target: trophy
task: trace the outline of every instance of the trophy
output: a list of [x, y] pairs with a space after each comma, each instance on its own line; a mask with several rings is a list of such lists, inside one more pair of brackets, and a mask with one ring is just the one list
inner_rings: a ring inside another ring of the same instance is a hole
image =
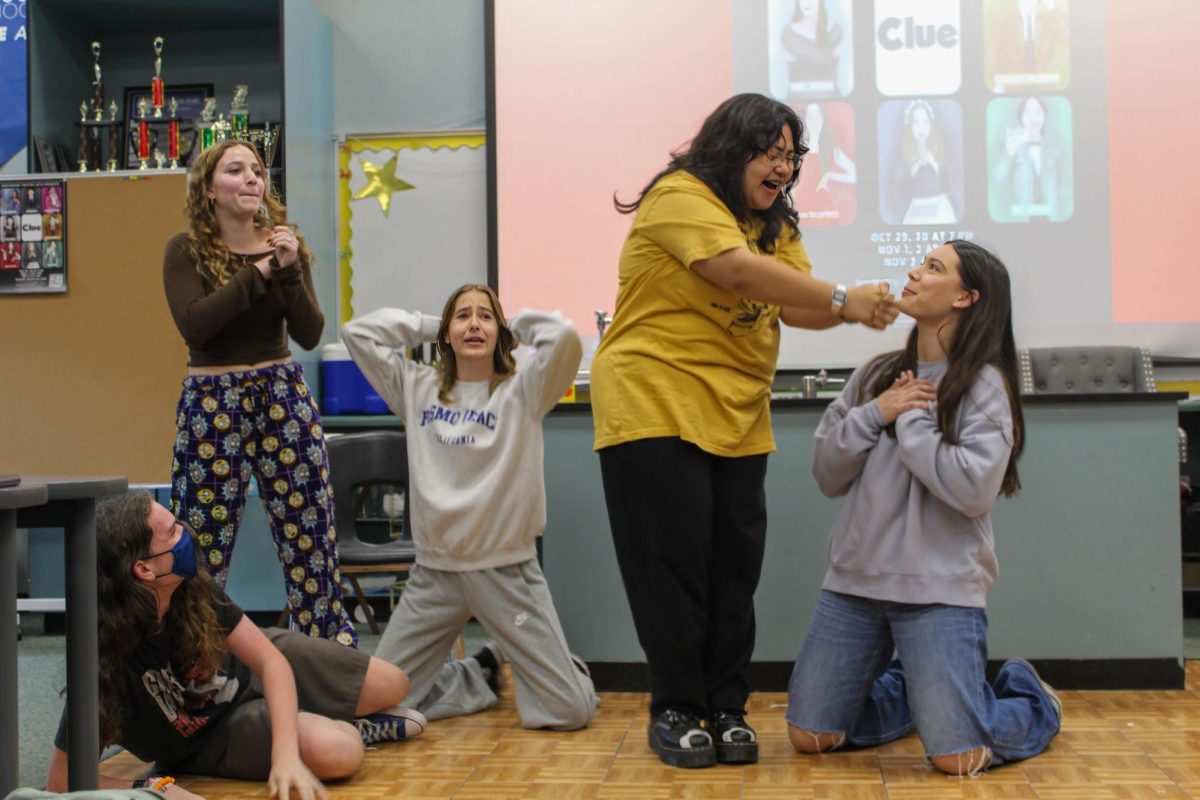
[[213, 136], [214, 142], [218, 142], [225, 141], [229, 136], [231, 127], [230, 123], [225, 120], [224, 114], [218, 114], [218, 120], [212, 125]]
[[154, 153], [155, 165], [157, 169], [163, 169], [164, 155], [160, 149], [156, 147]]
[[267, 167], [271, 168], [270, 159], [273, 143], [278, 134], [278, 127], [272, 129], [270, 123], [266, 122], [260, 136], [260, 148]]
[[156, 57], [154, 62], [155, 68], [155, 76], [152, 80], [152, 101], [154, 118], [159, 119], [163, 117], [164, 95], [164, 84], [161, 76], [163, 37], [157, 35], [153, 40], [153, 46]]
[[179, 153], [179, 121], [176, 116], [178, 108], [178, 102], [176, 97], [172, 97], [169, 102], [170, 119], [168, 123], [168, 155], [170, 159], [170, 168], [175, 169], [179, 167], [178, 157]]
[[148, 108], [148, 102], [146, 97], [140, 97], [137, 104], [139, 119], [137, 135], [137, 141], [139, 164], [139, 169], [144, 170], [148, 168], [149, 148], [149, 125], [146, 119], [146, 115]]
[[248, 92], [248, 86], [243, 84], [235, 85], [230, 111], [230, 123], [236, 138], [244, 138], [249, 129], [249, 120], [247, 100]]
[[89, 145], [87, 125], [89, 108], [87, 100], [83, 100], [79, 107], [81, 118], [79, 125], [79, 135], [78, 168], [80, 172], [88, 172]]
[[104, 97], [104, 91], [102, 81], [102, 73], [99, 61], [101, 46], [100, 41], [92, 41], [91, 46], [94, 61], [93, 66], [94, 78], [92, 84], [92, 95], [91, 104], [95, 114], [96, 121], [103, 121]]
[[213, 121], [213, 115], [215, 111], [217, 101], [215, 97], [206, 97], [201, 114], [201, 121], [200, 125], [201, 133], [201, 150], [211, 147], [214, 142]]
[[119, 150], [120, 132], [120, 128], [116, 122], [116, 118], [118, 111], [118, 107], [115, 101], [110, 101], [108, 109], [109, 113], [108, 140], [109, 155], [110, 157], [107, 163], [107, 168], [109, 172], [115, 172], [118, 167], [117, 155]]

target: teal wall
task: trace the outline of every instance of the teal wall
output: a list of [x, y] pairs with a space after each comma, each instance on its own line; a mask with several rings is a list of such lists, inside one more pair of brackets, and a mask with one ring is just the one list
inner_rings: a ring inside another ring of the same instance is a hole
[[[1062, 404], [1039, 402], [1025, 404], [1028, 445], [1019, 466], [1024, 488], [1017, 498], [999, 500], [992, 514], [1001, 572], [988, 598], [992, 658], [1089, 659], [1182, 658], [1181, 574], [1179, 552], [1177, 409], [1173, 400], [1150, 399], [1139, 402]], [[588, 413], [559, 411], [547, 418], [545, 471], [548, 497], [548, 522], [543, 549], [545, 570], [571, 648], [590, 661], [643, 662], [619, 577], [605, 511], [598, 459], [591, 449], [592, 423]], [[763, 575], [756, 601], [758, 628], [755, 661], [791, 661], [803, 640], [824, 573], [826, 540], [840, 502], [821, 496], [810, 473], [812, 439], [822, 408], [793, 406], [772, 412], [778, 451], [770, 456], [767, 481], [768, 539]]]

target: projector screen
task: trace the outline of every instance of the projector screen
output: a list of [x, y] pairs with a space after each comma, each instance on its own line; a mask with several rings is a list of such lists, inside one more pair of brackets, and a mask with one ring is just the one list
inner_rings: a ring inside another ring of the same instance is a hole
[[[490, 7], [493, 97], [489, 135], [494, 150], [495, 241], [492, 266], [502, 301], [510, 313], [523, 306], [561, 309], [595, 345], [595, 310], [613, 311], [619, 251], [633, 218], [614, 211], [612, 195], [631, 200], [696, 131], [706, 115], [731, 94], [756, 91], [790, 104], [806, 123], [809, 149], [792, 195], [815, 276], [849, 285], [886, 279], [898, 290], [926, 252], [949, 238], [972, 239], [999, 254], [1012, 276], [1018, 346], [1122, 344], [1148, 346], [1156, 356], [1200, 357], [1200, 311], [1190, 232], [1200, 221], [1200, 171], [1193, 144], [1200, 131], [1200, 96], [1192, 82], [1200, 70], [1200, 51], [1189, 41], [1200, 26], [1200, 3], [1156, 0], [1142, 2], [1029, 0], [580, 0], [566, 6], [555, 0], [504, 0]], [[784, 328], [779, 367], [850, 366], [900, 344], [908, 329], [902, 322], [882, 335], [857, 326], [816, 333]]]

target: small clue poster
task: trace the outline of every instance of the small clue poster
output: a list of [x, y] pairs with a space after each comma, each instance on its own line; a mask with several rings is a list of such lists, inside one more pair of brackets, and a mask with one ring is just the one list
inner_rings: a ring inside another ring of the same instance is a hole
[[0, 182], [0, 294], [61, 293], [67, 290], [67, 265], [65, 235], [65, 181], [61, 179], [38, 180], [22, 179]]

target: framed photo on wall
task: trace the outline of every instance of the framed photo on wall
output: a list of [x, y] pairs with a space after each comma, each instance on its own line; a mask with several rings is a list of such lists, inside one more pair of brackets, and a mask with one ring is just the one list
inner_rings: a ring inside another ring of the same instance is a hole
[[166, 155], [169, 151], [167, 139], [170, 116], [169, 104], [173, 97], [178, 103], [175, 117], [179, 122], [179, 163], [183, 168], [189, 165], [192, 155], [199, 150], [199, 123], [205, 100], [213, 95], [213, 84], [174, 85], [165, 87], [163, 117], [153, 118], [153, 109], [149, 106], [152, 96], [150, 86], [127, 87], [124, 92], [126, 128], [123, 167], [136, 169], [139, 165], [137, 136], [141, 119], [138, 115], [138, 100], [145, 98], [148, 105], [146, 120], [148, 124], [150, 144], [149, 149], [151, 161], [155, 148], [160, 149]]

